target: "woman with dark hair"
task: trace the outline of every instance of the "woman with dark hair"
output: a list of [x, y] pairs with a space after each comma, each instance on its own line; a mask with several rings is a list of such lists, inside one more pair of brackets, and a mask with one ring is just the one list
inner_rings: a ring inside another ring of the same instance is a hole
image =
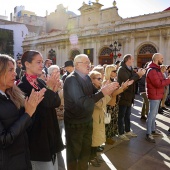
[[22, 64], [26, 71], [25, 75], [22, 77], [21, 81], [18, 86], [28, 97], [30, 94], [32, 89], [35, 89], [37, 91], [41, 90], [42, 88], [46, 88], [46, 91], [44, 95], [44, 98], [38, 106], [32, 118], [33, 123], [31, 127], [28, 132], [31, 161], [33, 170], [58, 170], [58, 163], [56, 154], [64, 149], [61, 137], [55, 108], [60, 107], [60, 99], [57, 91], [60, 86], [59, 77], [60, 79], [60, 73], [58, 72], [53, 73], [49, 78], [48, 76], [46, 83], [41, 79], [37, 78], [37, 75], [41, 74], [43, 67], [43, 57], [38, 51], [34, 51], [30, 50], [31, 51], [26, 51], [23, 55], [21, 59]]
[[[44, 93], [46, 89], [44, 89], [39, 92], [32, 91], [29, 98], [24, 99], [24, 96], [22, 92], [14, 83], [16, 78], [15, 65], [15, 60], [9, 56], [1, 54], [0, 57], [0, 161], [1, 159], [0, 168], [2, 170], [32, 170], [31, 166], [29, 154], [27, 135], [26, 130], [31, 122], [31, 117], [35, 111], [36, 107], [43, 98]], [[25, 110], [24, 108], [25, 105]]]

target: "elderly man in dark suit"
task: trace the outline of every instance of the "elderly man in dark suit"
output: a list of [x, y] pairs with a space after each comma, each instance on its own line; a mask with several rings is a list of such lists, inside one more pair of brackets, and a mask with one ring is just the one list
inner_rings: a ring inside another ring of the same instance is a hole
[[67, 170], [88, 170], [88, 163], [91, 150], [92, 136], [92, 115], [94, 108], [94, 104], [106, 95], [110, 95], [113, 91], [119, 87], [119, 83], [115, 82], [106, 85], [106, 86], [102, 87], [100, 91], [97, 91], [94, 87], [89, 76], [88, 76], [90, 69], [91, 62], [86, 54], [81, 54], [75, 57], [74, 62], [75, 69], [66, 79], [64, 85], [64, 117], [66, 137], [67, 149], [66, 147], [67, 159]]

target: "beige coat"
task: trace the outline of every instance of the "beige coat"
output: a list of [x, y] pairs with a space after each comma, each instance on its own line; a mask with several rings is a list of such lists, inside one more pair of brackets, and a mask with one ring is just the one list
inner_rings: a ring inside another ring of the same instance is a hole
[[93, 115], [92, 114], [93, 120], [93, 127], [92, 142], [92, 146], [95, 147], [102, 145], [106, 140], [105, 133], [104, 115], [104, 111], [106, 111], [106, 105], [109, 101], [111, 99], [110, 96], [106, 96], [104, 97], [98, 101], [95, 105]]

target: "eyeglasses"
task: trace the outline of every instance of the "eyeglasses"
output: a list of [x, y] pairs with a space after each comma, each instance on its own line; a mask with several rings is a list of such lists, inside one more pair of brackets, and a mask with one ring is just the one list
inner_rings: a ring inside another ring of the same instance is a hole
[[117, 73], [117, 70], [113, 70], [112, 72]]
[[97, 79], [98, 81], [102, 81], [102, 78], [94, 78], [92, 79]]
[[86, 65], [91, 65], [91, 63], [87, 61], [85, 62], [76, 62], [78, 63], [82, 63]]

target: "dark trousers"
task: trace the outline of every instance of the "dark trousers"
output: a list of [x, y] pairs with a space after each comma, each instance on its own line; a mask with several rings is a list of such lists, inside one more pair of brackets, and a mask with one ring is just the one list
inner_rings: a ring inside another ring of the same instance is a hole
[[119, 107], [118, 118], [118, 127], [119, 135], [125, 134], [123, 133], [125, 132], [129, 132], [130, 130], [130, 120], [131, 110], [131, 106], [124, 106], [120, 105]]
[[143, 99], [142, 107], [141, 116], [145, 116], [148, 115], [149, 109], [149, 103], [148, 99], [146, 95], [146, 93], [141, 93], [141, 95]]
[[88, 170], [88, 163], [91, 151], [92, 137], [92, 122], [90, 122], [88, 123], [76, 125], [72, 125], [65, 123], [66, 142], [67, 148], [66, 146], [67, 162], [67, 170]]

